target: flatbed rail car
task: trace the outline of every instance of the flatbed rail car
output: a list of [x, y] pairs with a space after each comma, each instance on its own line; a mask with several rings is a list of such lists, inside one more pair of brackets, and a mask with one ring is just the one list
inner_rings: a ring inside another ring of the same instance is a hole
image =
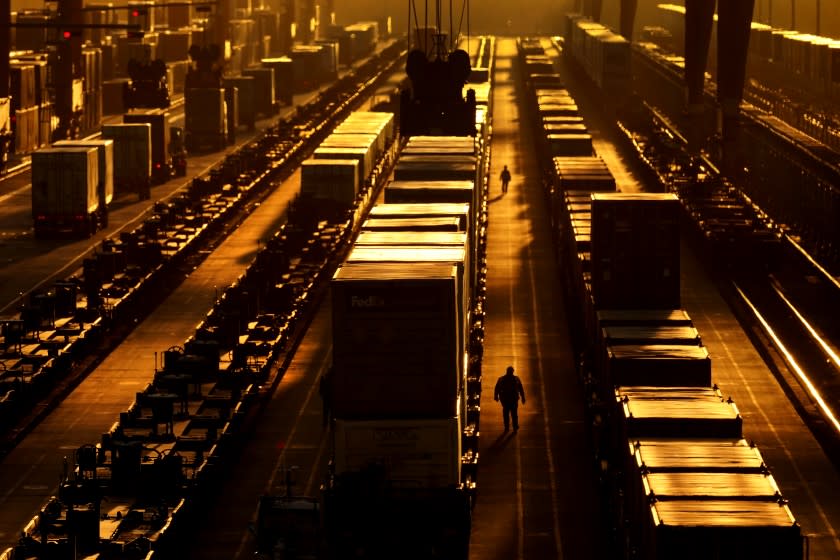
[[[283, 175], [351, 105], [395, 65], [401, 52], [400, 44], [396, 44], [357, 70], [358, 87], [349, 75], [341, 87], [319, 98], [315, 106], [303, 106], [291, 123], [282, 123], [236, 154], [231, 154], [205, 176], [195, 178], [185, 192], [165, 203], [156, 204], [150, 217], [134, 230], [104, 241], [100, 250], [86, 260], [83, 269], [45, 289], [28, 294], [18, 315], [2, 322], [2, 339], [5, 349], [2, 359], [5, 370], [0, 380], [0, 411], [6, 444], [12, 446], [23, 431], [13, 429], [40, 400], [47, 397], [59, 381], [80, 373], [78, 365], [95, 352], [105, 331], [126, 323], [120, 318], [137, 312], [138, 302], [156, 298], [162, 293], [159, 282], [207, 241], [223, 232], [222, 223], [236, 217], [247, 202], [265, 192], [276, 178]], [[292, 134], [296, 127], [313, 131], [305, 139]], [[139, 308], [148, 312], [148, 302]]]
[[[227, 288], [189, 339], [162, 352], [162, 366], [99, 443], [81, 446], [74, 455], [74, 468], [63, 475], [59, 492], [27, 527], [11, 558], [44, 558], [59, 554], [71, 557], [73, 550], [115, 558], [175, 557], [184, 545], [177, 536], [196, 508], [212, 496], [212, 483], [247, 432], [247, 423], [253, 420], [259, 385], [276, 386], [310, 319], [324, 280], [334, 268], [385, 178], [396, 148], [392, 125], [382, 127], [387, 148], [370, 168], [366, 184], [348, 204], [320, 207], [299, 199], [288, 206], [288, 220], [259, 253], [245, 274]], [[393, 115], [380, 113], [382, 123], [393, 123]], [[108, 538], [89, 538], [105, 530]]]
[[[706, 459], [688, 464], [678, 458], [692, 456], [697, 446], [743, 447], [742, 420], [735, 404], [724, 398], [713, 382], [710, 357], [679, 300], [679, 237], [680, 203], [674, 194], [615, 193], [616, 183], [605, 163], [594, 153], [584, 157], [547, 148], [549, 138], [537, 138], [543, 149], [546, 190], [567, 299], [580, 327], [575, 343], [582, 356], [581, 379], [591, 397], [587, 407], [596, 454], [592, 465], [601, 471], [603, 499], [615, 539], [611, 544], [616, 557], [655, 559], [694, 557], [740, 558], [753, 553], [800, 560], [807, 546], [797, 523], [770, 474], [750, 475], [712, 452]], [[668, 446], [673, 467], [663, 460], [663, 473], [672, 469], [689, 474], [657, 476], [636, 466], [636, 451], [654, 445]], [[542, 126], [542, 137], [550, 134], [538, 102], [545, 89], [530, 85], [532, 116]], [[715, 486], [715, 477], [727, 477], [727, 485]], [[683, 479], [692, 481], [676, 490]], [[540, 75], [540, 86], [549, 83]]]

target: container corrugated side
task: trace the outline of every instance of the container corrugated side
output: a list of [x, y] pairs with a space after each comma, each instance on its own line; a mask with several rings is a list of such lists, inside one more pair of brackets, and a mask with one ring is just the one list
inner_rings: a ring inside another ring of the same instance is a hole
[[98, 152], [96, 147], [64, 147], [39, 150], [32, 153], [32, 212], [34, 217], [68, 216], [87, 215], [96, 211], [99, 207], [98, 184]]
[[303, 162], [301, 169], [301, 195], [308, 196], [318, 199], [325, 199], [349, 205], [353, 204], [359, 191], [359, 182], [358, 161], [351, 159], [310, 159]]
[[461, 273], [450, 263], [415, 262], [409, 268], [400, 262], [347, 262], [336, 273], [331, 284], [333, 304], [333, 367], [335, 376], [336, 414], [388, 416], [434, 416], [449, 415], [460, 388], [462, 375], [459, 357], [463, 354]]
[[456, 486], [460, 483], [461, 445], [461, 433], [459, 417], [438, 419], [396, 420], [367, 420], [356, 421], [337, 419], [335, 429], [335, 473], [339, 475], [348, 472], [357, 472], [369, 466], [379, 466], [384, 468], [386, 479], [390, 486], [416, 488], [438, 488]]
[[65, 146], [96, 147], [98, 151], [99, 180], [104, 186], [105, 201], [107, 205], [112, 202], [114, 191], [114, 141], [110, 139], [104, 139], [102, 140], [64, 140], [53, 143], [54, 147], [61, 147]]
[[115, 187], [119, 186], [120, 182], [127, 181], [135, 182], [139, 180], [148, 180], [152, 171], [152, 156], [151, 125], [147, 123], [124, 123], [120, 124], [107, 124], [102, 127], [102, 137], [114, 140], [114, 173]]

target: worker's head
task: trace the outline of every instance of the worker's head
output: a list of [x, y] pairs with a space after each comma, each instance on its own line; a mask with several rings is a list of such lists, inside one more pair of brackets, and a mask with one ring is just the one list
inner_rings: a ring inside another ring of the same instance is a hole
[[505, 165], [502, 167], [506, 170], [507, 169], [507, 165]]
[[506, 374], [509, 375], [513, 375], [514, 371], [514, 370], [513, 366], [508, 366], [506, 370]]

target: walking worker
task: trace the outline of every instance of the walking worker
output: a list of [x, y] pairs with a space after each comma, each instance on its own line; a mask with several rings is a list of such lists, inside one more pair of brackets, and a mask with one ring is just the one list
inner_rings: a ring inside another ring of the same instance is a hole
[[520, 378], [514, 374], [514, 370], [513, 366], [508, 366], [505, 375], [500, 377], [495, 385], [494, 396], [495, 401], [501, 401], [503, 409], [504, 431], [508, 433], [511, 417], [512, 417], [514, 433], [519, 430], [518, 416], [518, 404], [520, 397], [523, 405], [525, 404], [525, 393]]
[[500, 175], [500, 179], [502, 184], [502, 193], [504, 194], [508, 191], [508, 186], [511, 180], [511, 174], [506, 164], [504, 167]]

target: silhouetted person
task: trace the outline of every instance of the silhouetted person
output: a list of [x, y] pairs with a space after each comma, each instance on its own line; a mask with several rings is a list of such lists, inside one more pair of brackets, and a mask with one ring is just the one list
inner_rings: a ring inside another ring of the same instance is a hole
[[506, 433], [509, 429], [511, 415], [512, 417], [514, 433], [519, 430], [518, 416], [518, 402], [521, 396], [522, 405], [525, 405], [525, 394], [520, 378], [514, 374], [514, 368], [508, 365], [505, 375], [500, 377], [495, 385], [494, 396], [495, 401], [501, 401], [503, 409], [504, 428]]
[[504, 194], [508, 191], [508, 186], [511, 180], [511, 174], [508, 169], [507, 165], [505, 165], [500, 175], [500, 179], [502, 184], [502, 193]]

